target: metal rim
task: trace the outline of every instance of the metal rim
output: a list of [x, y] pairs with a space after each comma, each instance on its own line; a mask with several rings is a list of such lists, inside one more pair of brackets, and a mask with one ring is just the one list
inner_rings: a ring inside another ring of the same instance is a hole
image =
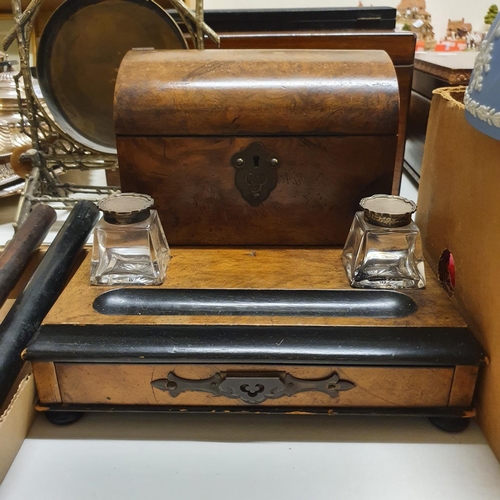
[[[374, 225], [392, 228], [397, 227], [407, 226], [411, 221], [412, 214], [416, 211], [416, 204], [412, 201], [404, 197], [393, 195], [378, 194], [364, 198], [360, 201], [360, 205], [364, 212], [365, 220]], [[373, 203], [380, 202], [392, 202], [392, 208], [390, 211], [382, 208], [375, 209]]]
[[[72, 0], [63, 3], [58, 7], [50, 18], [42, 34], [39, 45], [37, 57], [37, 73], [40, 87], [46, 104], [58, 126], [71, 137], [83, 146], [95, 151], [107, 154], [116, 154], [116, 145], [111, 140], [103, 141], [102, 136], [97, 134], [93, 135], [89, 130], [78, 126], [67, 112], [67, 106], [62, 104], [61, 100], [67, 101], [67, 96], [56, 95], [55, 86], [64, 84], [60, 75], [53, 75], [51, 71], [51, 61], [54, 56], [54, 47], [60, 36], [62, 30], [67, 26], [73, 28], [71, 24], [73, 17], [89, 7], [101, 8], [104, 3], [109, 7], [111, 3], [118, 0]], [[155, 46], [156, 49], [172, 48], [181, 49], [188, 49], [187, 43], [179, 27], [168, 13], [159, 5], [151, 0], [119, 0], [120, 3], [133, 4], [153, 20], [165, 26], [165, 35], [173, 35], [172, 40], [176, 41], [176, 47]], [[85, 105], [78, 102], [70, 102], [71, 106], [78, 110], [79, 104], [83, 109], [81, 110], [82, 116], [89, 112]], [[102, 32], [102, 40], [104, 45], [109, 44], [110, 40]], [[107, 128], [109, 138], [114, 136], [114, 130]], [[144, 42], [138, 45], [142, 47], [148, 46], [147, 35]], [[108, 83], [114, 87], [116, 77], [115, 73], [115, 79]], [[133, 24], [138, 19], [129, 19]], [[110, 105], [111, 115], [113, 107], [111, 101]], [[95, 36], [101, 36], [100, 32]]]

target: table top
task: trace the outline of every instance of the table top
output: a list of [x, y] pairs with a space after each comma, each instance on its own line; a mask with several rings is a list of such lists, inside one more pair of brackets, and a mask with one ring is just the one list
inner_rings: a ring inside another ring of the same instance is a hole
[[415, 58], [414, 69], [443, 80], [450, 85], [467, 85], [477, 56], [479, 52], [473, 51], [467, 51], [465, 52], [419, 52], [415, 54]]
[[325, 500], [335, 498], [346, 500], [465, 500], [471, 499], [498, 500], [500, 489], [500, 467], [475, 422], [462, 434], [448, 434], [436, 429], [424, 418], [369, 418], [336, 416], [274, 415], [112, 414], [86, 414], [78, 423], [65, 427], [56, 427], [48, 423], [43, 415], [39, 416], [0, 489], [0, 500], [25, 500], [32, 497], [41, 500], [142, 500], [146, 498], [198, 499], [211, 500], [304, 499]]

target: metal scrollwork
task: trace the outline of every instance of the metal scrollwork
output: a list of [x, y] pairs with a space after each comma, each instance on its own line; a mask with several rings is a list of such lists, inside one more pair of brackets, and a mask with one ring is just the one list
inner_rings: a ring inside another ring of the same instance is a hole
[[[65, 210], [82, 198], [92, 201], [97, 201], [104, 195], [108, 195], [119, 191], [119, 186], [100, 186], [65, 183], [60, 180], [60, 174], [74, 170], [84, 171], [95, 170], [118, 170], [117, 154], [104, 154], [84, 146], [61, 129], [36, 94], [31, 72], [30, 55], [30, 47], [34, 23], [44, 0], [32, 0], [23, 12], [21, 0], [12, 0], [12, 10], [14, 26], [2, 42], [2, 48], [5, 52], [13, 42], [17, 41], [19, 54], [20, 72], [15, 77], [19, 109], [21, 117], [21, 131], [31, 139], [33, 149], [21, 158], [26, 161], [31, 161], [32, 169], [26, 180], [25, 187], [20, 199], [15, 227], [21, 224], [30, 212], [32, 206], [37, 203], [49, 203], [56, 209]], [[203, 0], [196, 0], [196, 8], [194, 13], [180, 0], [171, 0], [172, 6], [176, 9], [192, 40], [194, 48], [203, 50], [205, 35], [219, 45], [219, 36], [204, 23]], [[21, 97], [24, 90], [25, 98]]]
[[356, 384], [347, 380], [341, 380], [337, 373], [332, 373], [329, 377], [318, 380], [309, 380], [296, 378], [288, 373], [281, 372], [267, 375], [257, 374], [236, 374], [221, 372], [207, 379], [196, 380], [184, 379], [170, 372], [166, 379], [157, 379], [151, 383], [153, 387], [169, 393], [171, 397], [176, 397], [181, 393], [190, 391], [207, 393], [217, 396], [222, 396], [234, 399], [238, 399], [249, 404], [259, 404], [267, 400], [293, 396], [301, 392], [318, 391], [327, 394], [333, 399], [339, 397], [339, 392], [353, 389]]

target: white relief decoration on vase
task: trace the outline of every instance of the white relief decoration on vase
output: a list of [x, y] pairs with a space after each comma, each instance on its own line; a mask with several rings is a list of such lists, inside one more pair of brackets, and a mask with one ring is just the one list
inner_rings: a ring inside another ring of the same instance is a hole
[[490, 125], [500, 128], [500, 112], [497, 112], [494, 108], [481, 104], [470, 97], [466, 91], [464, 98], [464, 103], [468, 112], [473, 116], [481, 120], [486, 122]]
[[471, 115], [493, 126], [500, 128], [500, 112], [497, 112], [495, 108], [481, 104], [470, 96], [470, 92], [474, 91], [481, 92], [484, 78], [484, 74], [489, 72], [495, 40], [500, 38], [500, 23], [498, 23], [493, 32], [489, 37], [482, 42], [480, 50], [475, 62], [472, 77], [466, 90], [464, 98], [464, 103], [467, 110]]

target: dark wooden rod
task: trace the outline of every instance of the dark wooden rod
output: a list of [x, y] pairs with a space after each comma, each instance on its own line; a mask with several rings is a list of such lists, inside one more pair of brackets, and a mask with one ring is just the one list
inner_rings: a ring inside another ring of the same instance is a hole
[[42, 243], [50, 228], [56, 219], [56, 212], [51, 206], [39, 204], [35, 206], [25, 221], [16, 232], [0, 256], [0, 308], [20, 278], [27, 265], [32, 254]]
[[85, 200], [77, 203], [46, 253], [27, 286], [17, 298], [0, 327], [0, 405], [1, 407], [22, 367], [21, 353], [38, 329], [42, 321], [52, 306], [65, 285], [68, 278], [88, 237], [99, 217], [99, 211], [94, 203]]

